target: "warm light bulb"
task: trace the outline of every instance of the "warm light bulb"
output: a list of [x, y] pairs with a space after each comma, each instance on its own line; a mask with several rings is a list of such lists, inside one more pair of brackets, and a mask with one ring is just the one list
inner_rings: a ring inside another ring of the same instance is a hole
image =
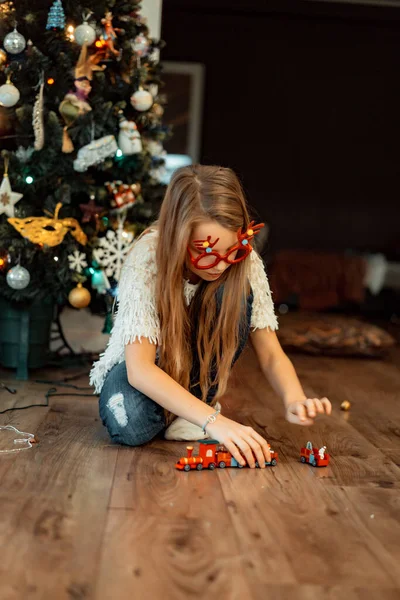
[[66, 34], [67, 38], [71, 41], [74, 41], [74, 33], [75, 29], [73, 25], [69, 25], [67, 28], [67, 32]]
[[54, 261], [58, 262], [59, 259], [58, 256], [55, 256], [54, 259]]
[[0, 267], [4, 266], [5, 262], [6, 261], [2, 258], [0, 258]]
[[47, 83], [49, 85], [53, 85], [55, 82], [54, 78], [48, 78]]

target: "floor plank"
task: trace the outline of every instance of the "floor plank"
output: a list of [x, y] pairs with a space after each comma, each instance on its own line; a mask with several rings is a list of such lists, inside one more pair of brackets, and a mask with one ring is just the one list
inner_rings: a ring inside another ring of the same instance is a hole
[[[223, 402], [223, 413], [257, 428], [281, 455], [278, 467], [264, 470], [234, 470], [182, 473], [174, 469], [175, 460], [185, 453], [186, 444], [159, 440], [140, 448], [119, 447], [111, 443], [99, 420], [96, 397], [51, 397], [49, 408], [34, 408], [0, 415], [0, 423], [10, 423], [23, 430], [35, 433], [41, 442], [35, 448], [12, 455], [0, 455], [0, 541], [3, 552], [0, 567], [0, 600], [40, 599], [99, 600], [134, 598], [155, 600], [220, 597], [224, 599], [327, 600], [392, 600], [400, 598], [400, 423], [398, 348], [386, 362], [299, 356], [292, 357], [308, 395], [329, 395], [335, 408], [332, 418], [319, 418], [310, 429], [287, 424], [281, 404], [261, 374], [250, 348], [238, 363]], [[316, 470], [299, 462], [299, 449], [309, 438], [318, 446], [326, 445], [333, 456], [330, 467]], [[18, 382], [17, 399], [2, 391], [1, 405], [16, 401], [21, 404], [43, 401], [44, 394], [53, 384], [38, 384]], [[69, 374], [56, 370], [36, 374], [36, 378], [60, 379]], [[339, 410], [341, 400], [349, 399], [353, 405], [347, 414]], [[72, 383], [88, 385], [85, 375]]]
[[[103, 549], [96, 600], [120, 599], [131, 598], [133, 593], [137, 598], [159, 598], [168, 590], [168, 597], [178, 599], [219, 597], [233, 599], [252, 598], [243, 571], [246, 557], [238, 552], [236, 540], [228, 512], [224, 508], [224, 501], [217, 473], [179, 472], [174, 468], [175, 460], [184, 452], [185, 444], [157, 441], [144, 448], [121, 449], [119, 453]], [[120, 560], [126, 556], [129, 560]]]
[[[0, 566], [0, 598], [14, 599], [28, 597], [34, 600], [45, 598], [90, 598], [96, 577], [99, 553], [106, 521], [106, 512], [116, 463], [117, 449], [111, 448], [97, 417], [97, 408], [93, 402], [82, 411], [82, 398], [63, 411], [63, 405], [54, 404], [35, 433], [41, 442], [33, 448], [14, 455], [2, 477], [0, 491], [0, 546], [8, 550], [2, 555]], [[21, 411], [19, 418], [24, 429], [27, 411]]]

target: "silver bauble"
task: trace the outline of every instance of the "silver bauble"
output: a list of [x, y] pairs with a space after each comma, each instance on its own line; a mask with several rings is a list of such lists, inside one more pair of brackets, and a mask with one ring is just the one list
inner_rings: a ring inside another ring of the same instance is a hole
[[20, 93], [16, 86], [10, 82], [0, 86], [0, 106], [8, 107], [12, 107], [19, 101], [20, 97]]
[[86, 21], [75, 29], [74, 34], [75, 41], [81, 46], [86, 43], [87, 45], [91, 45], [95, 41], [96, 37], [96, 32]]
[[3, 43], [5, 50], [11, 54], [19, 54], [25, 49], [26, 45], [26, 41], [23, 35], [22, 36], [15, 27], [14, 31], [6, 35], [4, 39]]
[[150, 92], [140, 89], [132, 95], [130, 100], [132, 105], [136, 110], [141, 111], [146, 111], [152, 106], [153, 102], [153, 97]]
[[27, 287], [30, 281], [30, 274], [28, 270], [18, 265], [8, 271], [6, 278], [8, 285], [12, 288], [16, 290], [21, 290]]

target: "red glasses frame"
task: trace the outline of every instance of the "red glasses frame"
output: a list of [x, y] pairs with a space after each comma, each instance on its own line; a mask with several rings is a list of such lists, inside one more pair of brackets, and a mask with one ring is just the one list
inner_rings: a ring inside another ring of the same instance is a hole
[[[191, 262], [197, 270], [206, 270], [214, 267], [222, 260], [231, 265], [242, 261], [247, 258], [253, 249], [250, 243], [256, 234], [264, 227], [264, 223], [254, 225], [255, 221], [252, 221], [246, 229], [245, 233], [243, 233], [241, 228], [237, 231], [238, 243], [224, 255], [222, 255], [213, 249], [220, 239], [218, 237], [213, 243], [211, 240], [211, 236], [208, 236], [206, 240], [195, 240], [193, 243], [197, 249], [203, 251], [194, 259], [189, 246], [187, 248]], [[215, 256], [215, 261], [206, 266], [199, 266], [199, 262], [206, 257], [210, 257]], [[239, 250], [241, 250], [245, 253], [239, 257], [232, 260], [228, 258], [230, 255]]]

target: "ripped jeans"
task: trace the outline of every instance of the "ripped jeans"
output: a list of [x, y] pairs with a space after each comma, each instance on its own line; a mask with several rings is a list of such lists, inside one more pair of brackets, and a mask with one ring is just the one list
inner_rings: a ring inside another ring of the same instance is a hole
[[[103, 424], [107, 429], [112, 440], [119, 444], [134, 446], [145, 444], [163, 432], [166, 426], [164, 415], [164, 409], [150, 398], [132, 386], [128, 380], [125, 361], [114, 366], [107, 375], [100, 394], [99, 403], [99, 411]], [[251, 292], [247, 300], [246, 317], [239, 326], [239, 344], [232, 365], [236, 362], [246, 345], [250, 330], [253, 299], [253, 295]], [[199, 361], [195, 344], [193, 344], [193, 365], [190, 379], [192, 383], [190, 387], [190, 393], [201, 399], [201, 389], [198, 383], [200, 370]], [[207, 399], [208, 405], [212, 401], [217, 392], [217, 387], [211, 387]], [[220, 307], [221, 298], [217, 299], [217, 303]]]

